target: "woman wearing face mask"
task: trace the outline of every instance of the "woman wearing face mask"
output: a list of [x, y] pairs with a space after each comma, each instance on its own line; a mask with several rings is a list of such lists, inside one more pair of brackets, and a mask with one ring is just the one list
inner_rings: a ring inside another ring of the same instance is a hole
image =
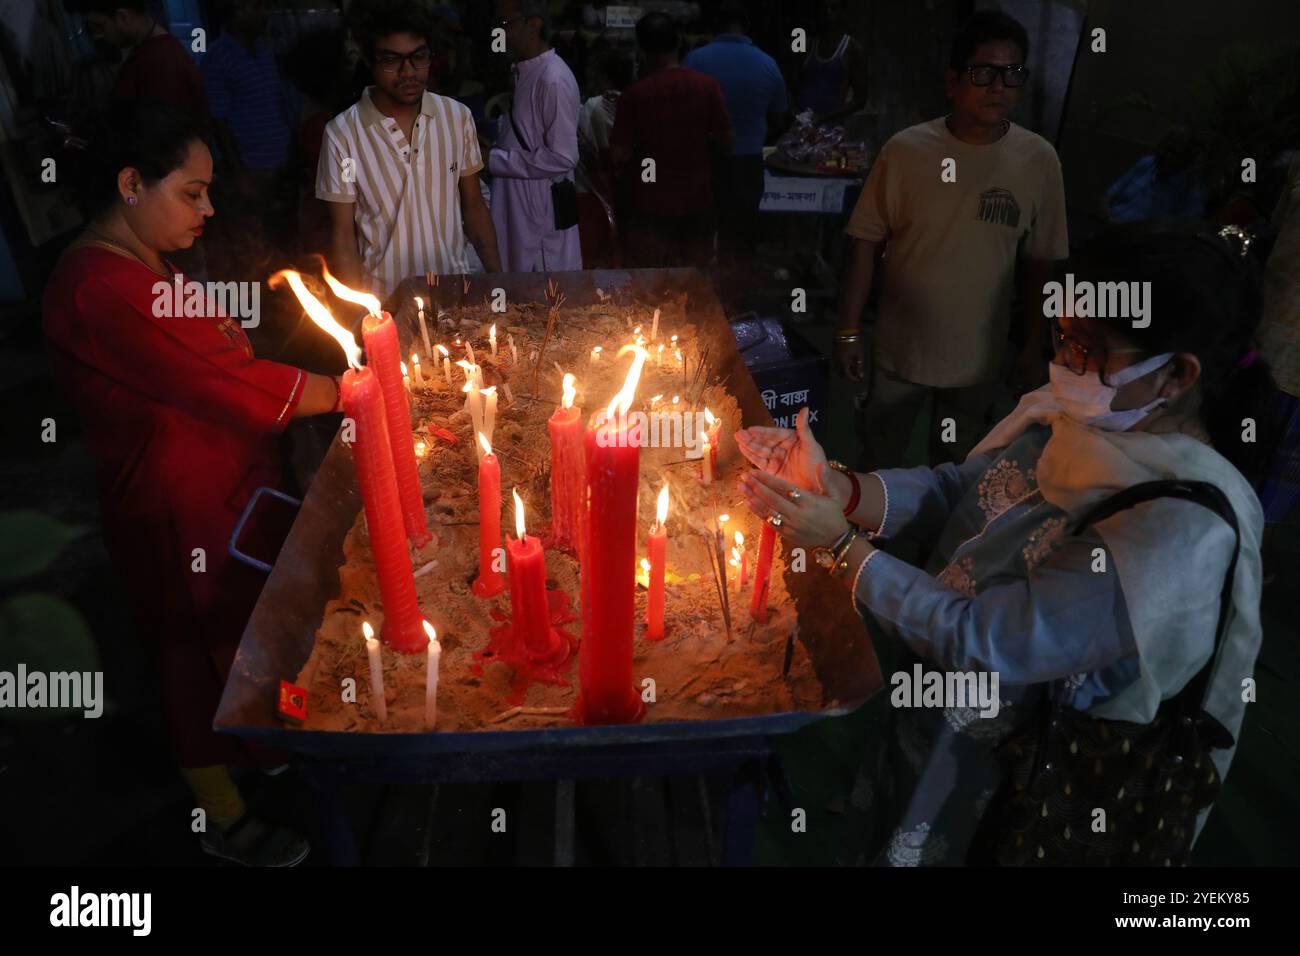
[[[1247, 479], [1267, 457], [1266, 421], [1273, 381], [1251, 346], [1259, 305], [1249, 265], [1231, 240], [1181, 223], [1146, 223], [1119, 227], [1100, 237], [1072, 267], [1077, 282], [1150, 282], [1149, 326], [1135, 329], [1126, 318], [1060, 318], [1049, 385], [1030, 394], [959, 464], [854, 475], [827, 461], [800, 414], [796, 430], [753, 428], [737, 433], [739, 447], [757, 468], [741, 484], [753, 512], [775, 524], [788, 545], [810, 548], [870, 617], [887, 684], [912, 674], [917, 659], [926, 670], [982, 674], [993, 691], [980, 706], [909, 709], [912, 692], [899, 693], [891, 744], [901, 804], [888, 822], [878, 861], [888, 865], [961, 864], [1002, 778], [994, 748], [1042, 704], [1050, 687], [1074, 710], [1098, 718], [1150, 724], [1160, 704], [1180, 691], [1214, 654], [1216, 634], [1222, 633], [1204, 707], [1235, 738], [1243, 718], [1242, 681], [1250, 677], [1259, 644], [1261, 510]], [[1104, 520], [1075, 529], [1089, 509], [1138, 484], [1165, 479], [1206, 482], [1223, 492], [1239, 527], [1240, 544], [1225, 518], [1194, 502], [1164, 496], [1119, 510]], [[913, 567], [875, 548], [873, 541], [903, 534], [928, 540], [934, 547], [926, 568]], [[1235, 747], [1211, 751], [1221, 779]], [[1224, 587], [1231, 587], [1227, 627], [1217, 630]]]

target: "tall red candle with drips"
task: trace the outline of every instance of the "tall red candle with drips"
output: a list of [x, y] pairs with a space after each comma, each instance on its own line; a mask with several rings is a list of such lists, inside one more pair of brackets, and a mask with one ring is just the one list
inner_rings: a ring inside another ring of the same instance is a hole
[[375, 369], [383, 395], [387, 418], [388, 436], [400, 499], [403, 522], [407, 537], [416, 548], [422, 547], [430, 541], [413, 444], [407, 393], [402, 381], [400, 348], [396, 326], [388, 312], [379, 315], [369, 314], [363, 321], [363, 337], [369, 367]]
[[760, 623], [765, 622], [767, 615], [767, 603], [776, 534], [775, 528], [765, 522], [761, 534], [758, 558], [754, 573], [754, 582], [751, 603], [751, 618]]
[[479, 463], [479, 553], [479, 575], [471, 586], [473, 593], [480, 597], [491, 597], [502, 593], [507, 585], [501, 572], [493, 569], [494, 551], [500, 547], [501, 539], [500, 516], [501, 511], [499, 462], [481, 434], [477, 437], [483, 445], [485, 453]]
[[422, 628], [422, 616], [419, 609], [387, 430], [387, 417], [379, 380], [370, 367], [344, 372], [341, 393], [345, 416], [354, 423], [355, 433], [351, 444], [384, 608], [382, 639], [396, 650], [408, 653], [423, 650], [428, 642]]
[[[563, 407], [556, 410], [547, 422], [551, 445], [551, 481], [552, 533], [556, 547], [578, 548], [580, 543], [579, 526], [579, 510], [584, 492], [585, 458], [583, 427], [580, 410], [574, 407]], [[570, 382], [573, 376], [565, 374], [565, 401], [571, 401]]]
[[584, 626], [585, 636], [580, 649], [580, 673], [581, 695], [578, 709], [582, 722], [589, 724], [627, 723], [637, 720], [644, 713], [641, 698], [632, 685], [632, 659], [635, 606], [636, 535], [640, 429], [636, 422], [609, 420], [602, 414], [595, 417], [585, 436], [587, 484], [589, 490], [587, 543], [583, 560], [584, 586], [589, 623]]

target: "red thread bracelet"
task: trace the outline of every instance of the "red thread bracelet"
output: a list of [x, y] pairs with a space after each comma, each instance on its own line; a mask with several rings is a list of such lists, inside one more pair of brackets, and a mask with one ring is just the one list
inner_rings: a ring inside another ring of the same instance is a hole
[[860, 502], [861, 494], [861, 485], [856, 473], [850, 470], [841, 472], [847, 475], [851, 483], [852, 488], [849, 502], [845, 508], [843, 513], [846, 518], [850, 518]]

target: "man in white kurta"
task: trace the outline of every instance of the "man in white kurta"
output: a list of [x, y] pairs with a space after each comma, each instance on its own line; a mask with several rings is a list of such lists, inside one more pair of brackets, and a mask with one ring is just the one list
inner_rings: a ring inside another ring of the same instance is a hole
[[527, 15], [535, 5], [517, 0], [498, 0], [496, 25], [504, 29], [508, 48], [518, 59], [514, 66], [515, 89], [511, 113], [501, 119], [501, 138], [488, 155], [488, 168], [493, 177], [491, 211], [506, 271], [550, 271], [581, 270], [582, 264], [578, 227], [556, 230], [551, 193], [552, 183], [572, 179], [578, 162], [577, 128], [580, 106], [579, 87], [570, 69], [543, 38], [546, 30], [545, 16]]

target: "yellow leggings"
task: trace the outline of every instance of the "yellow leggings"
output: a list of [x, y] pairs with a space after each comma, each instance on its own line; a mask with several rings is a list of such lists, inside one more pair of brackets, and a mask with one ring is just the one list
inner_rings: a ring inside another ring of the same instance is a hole
[[230, 774], [227, 765], [215, 765], [199, 768], [182, 768], [181, 772], [195, 798], [197, 806], [204, 810], [208, 821], [220, 827], [224, 827], [243, 816], [246, 808], [242, 797]]

